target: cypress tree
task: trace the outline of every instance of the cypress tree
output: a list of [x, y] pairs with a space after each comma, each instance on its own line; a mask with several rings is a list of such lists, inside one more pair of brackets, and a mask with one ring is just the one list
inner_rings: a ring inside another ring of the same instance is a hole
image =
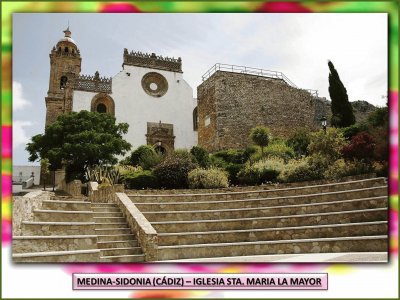
[[347, 91], [345, 87], [341, 81], [339, 75], [332, 62], [328, 60], [328, 65], [330, 70], [329, 79], [329, 93], [332, 101], [331, 106], [332, 116], [331, 121], [331, 125], [335, 127], [347, 127], [355, 123], [355, 118], [352, 107], [348, 99]]

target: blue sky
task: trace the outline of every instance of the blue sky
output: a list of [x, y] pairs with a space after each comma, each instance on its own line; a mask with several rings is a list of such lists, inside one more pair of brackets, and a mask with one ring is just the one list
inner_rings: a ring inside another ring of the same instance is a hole
[[82, 74], [92, 75], [98, 70], [101, 76], [112, 77], [121, 70], [124, 49], [182, 58], [184, 77], [192, 87], [196, 97], [196, 88], [201, 82], [201, 76], [213, 65], [218, 62], [281, 71], [299, 87], [318, 90], [320, 95], [328, 98], [328, 59], [332, 60], [346, 87], [351, 101], [362, 99], [379, 106], [385, 105], [387, 92], [387, 14], [117, 14], [104, 14], [18, 13], [13, 15], [13, 165], [28, 165], [28, 155], [24, 149], [30, 137], [44, 131], [45, 109], [45, 98], [47, 94], [50, 68], [49, 55], [52, 48], [62, 36], [69, 21], [72, 36], [81, 52], [82, 62]]

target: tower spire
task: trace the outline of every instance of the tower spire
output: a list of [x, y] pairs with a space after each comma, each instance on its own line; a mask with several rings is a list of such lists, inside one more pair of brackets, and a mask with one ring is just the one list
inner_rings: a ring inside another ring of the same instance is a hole
[[69, 22], [68, 20], [68, 25], [67, 29], [63, 31], [65, 35], [65, 37], [71, 37], [71, 31], [69, 29]]

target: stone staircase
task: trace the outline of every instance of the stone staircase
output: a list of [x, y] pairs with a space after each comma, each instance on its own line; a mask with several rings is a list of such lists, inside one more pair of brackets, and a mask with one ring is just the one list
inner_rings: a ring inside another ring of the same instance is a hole
[[277, 188], [268, 190], [236, 191], [213, 193], [183, 194], [128, 194], [131, 200], [156, 230], [158, 237], [158, 260], [168, 260], [279, 254], [313, 253], [366, 252], [388, 252], [388, 189], [385, 177], [334, 183]]
[[97, 245], [100, 250], [100, 254], [101, 262], [140, 262], [144, 261], [144, 256], [136, 238], [132, 233], [126, 221], [117, 205], [109, 203], [92, 203], [91, 208], [94, 214], [95, 228], [95, 234], [97, 235], [98, 239]]
[[117, 206], [109, 203], [91, 203], [82, 199], [73, 199], [69, 197], [57, 197], [57, 199], [43, 200], [41, 209], [34, 210], [34, 221], [22, 221], [22, 236], [13, 236], [12, 257], [14, 262], [137, 262], [144, 261], [144, 255], [135, 237], [129, 229], [125, 219]]

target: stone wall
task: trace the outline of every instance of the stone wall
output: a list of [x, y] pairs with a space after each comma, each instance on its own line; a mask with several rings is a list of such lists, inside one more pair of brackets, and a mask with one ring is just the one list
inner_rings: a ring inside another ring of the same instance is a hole
[[89, 182], [88, 187], [88, 197], [89, 201], [93, 202], [110, 203], [115, 203], [115, 193], [120, 192], [124, 193], [124, 185], [122, 184], [116, 184], [112, 186], [99, 186], [97, 182]]
[[140, 245], [142, 249], [145, 254], [145, 261], [154, 261], [158, 259], [158, 236], [156, 231], [153, 227], [135, 205], [129, 198], [126, 194], [122, 193], [116, 193], [116, 201], [125, 218], [127, 219], [129, 226], [134, 234], [137, 236]]
[[160, 190], [156, 189], [136, 190], [128, 190], [124, 191], [130, 196], [139, 195], [162, 195], [185, 194], [192, 194], [215, 193], [244, 192], [247, 191], [258, 191], [278, 189], [297, 187], [305, 186], [320, 185], [338, 182], [354, 181], [366, 179], [371, 179], [376, 177], [376, 173], [368, 173], [370, 174], [365, 174], [350, 176], [343, 177], [339, 179], [335, 180], [329, 180], [327, 179], [308, 181], [289, 183], [275, 183], [265, 184], [257, 186], [234, 186], [226, 188], [206, 189], [174, 189]]
[[61, 181], [60, 185], [60, 189], [66, 192], [72, 196], [75, 197], [80, 197], [82, 196], [81, 192], [81, 188], [82, 184], [80, 180], [74, 180], [68, 183], [66, 183], [65, 179]]
[[[244, 148], [250, 144], [249, 135], [251, 128], [260, 125], [269, 127], [273, 136], [288, 136], [296, 127], [304, 127], [312, 130], [320, 128], [319, 121], [320, 116], [316, 116], [316, 103], [318, 99], [305, 90], [292, 87], [282, 80], [245, 74], [217, 71], [198, 87], [198, 103], [199, 125], [198, 133], [199, 145], [210, 151], [233, 148]], [[208, 126], [207, 117], [211, 118]], [[319, 108], [319, 114], [323, 107]]]
[[43, 200], [49, 200], [54, 193], [45, 191], [38, 190], [38, 191], [31, 192], [23, 196], [13, 196], [12, 201], [12, 224], [13, 236], [21, 235], [21, 221], [33, 221], [33, 211], [36, 209], [40, 209]]

